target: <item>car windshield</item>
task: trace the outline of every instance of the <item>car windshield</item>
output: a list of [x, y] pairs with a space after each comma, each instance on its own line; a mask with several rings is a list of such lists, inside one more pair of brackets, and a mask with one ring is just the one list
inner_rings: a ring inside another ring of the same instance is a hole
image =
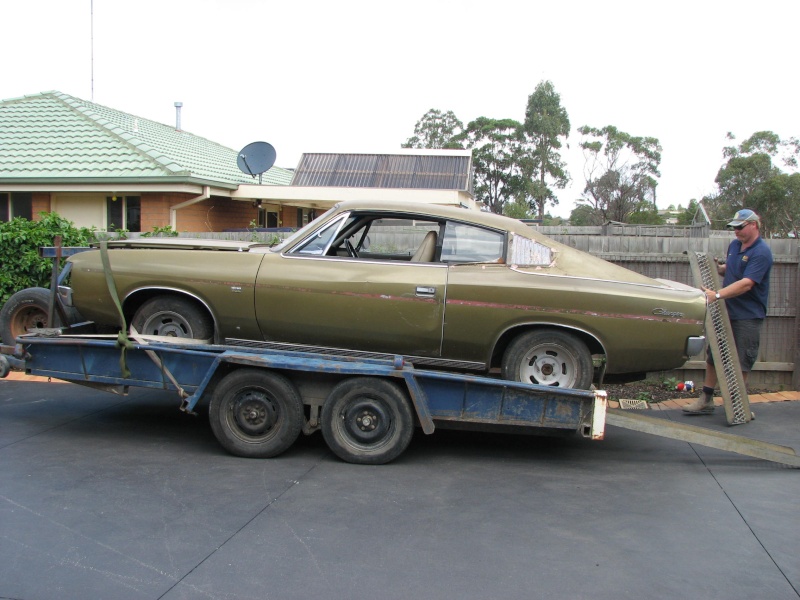
[[333, 207], [309, 223], [286, 238], [280, 243], [269, 249], [273, 252], [280, 252], [293, 243], [306, 235], [310, 231], [324, 222], [329, 215], [336, 210], [338, 205]]

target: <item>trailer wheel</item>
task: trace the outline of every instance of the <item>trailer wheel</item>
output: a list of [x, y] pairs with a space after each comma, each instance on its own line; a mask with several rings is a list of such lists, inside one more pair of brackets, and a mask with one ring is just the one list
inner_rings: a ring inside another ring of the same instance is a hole
[[297, 438], [303, 426], [303, 409], [301, 397], [294, 385], [282, 375], [260, 369], [243, 368], [233, 372], [220, 381], [215, 390], [209, 406], [209, 414], [212, 431], [223, 447], [234, 455], [253, 458], [265, 458], [277, 456], [289, 448]]
[[408, 399], [398, 386], [385, 380], [366, 377], [345, 379], [334, 387], [322, 407], [321, 426], [324, 439], [332, 451], [344, 461], [357, 464], [385, 464], [397, 458], [407, 447], [413, 435], [413, 417]]
[[565, 388], [587, 389], [591, 386], [593, 375], [593, 364], [590, 351], [582, 341], [572, 334], [552, 329], [528, 332], [519, 336], [510, 344], [503, 357], [502, 364], [502, 377], [509, 380]]
[[[0, 310], [0, 333], [3, 343], [10, 345], [15, 343], [16, 337], [28, 333], [28, 330], [46, 328], [49, 312], [51, 292], [47, 288], [35, 287], [21, 290], [12, 295]], [[68, 323], [62, 323], [58, 312], [54, 312], [54, 319], [53, 328], [78, 322], [80, 318], [78, 311], [73, 307], [64, 307]]]
[[214, 332], [213, 322], [208, 314], [195, 303], [180, 297], [166, 295], [152, 298], [144, 303], [136, 312], [131, 324], [140, 334], [148, 335], [209, 340], [213, 338]]

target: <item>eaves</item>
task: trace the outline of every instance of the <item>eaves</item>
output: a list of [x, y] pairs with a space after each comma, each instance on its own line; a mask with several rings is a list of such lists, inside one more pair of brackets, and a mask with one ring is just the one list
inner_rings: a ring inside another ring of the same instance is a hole
[[239, 188], [239, 184], [204, 179], [200, 178], [167, 176], [168, 177], [123, 177], [87, 178], [77, 177], [29, 178], [0, 178], [0, 191], [65, 191], [79, 187], [83, 189], [98, 187], [108, 190], [119, 190], [121, 186], [129, 186], [140, 187], [144, 191], [174, 191], [176, 186], [206, 186], [231, 192]]

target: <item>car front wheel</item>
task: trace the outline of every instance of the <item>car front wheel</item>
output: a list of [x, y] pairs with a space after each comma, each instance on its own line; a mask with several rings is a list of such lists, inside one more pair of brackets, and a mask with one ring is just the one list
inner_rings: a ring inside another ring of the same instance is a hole
[[213, 341], [214, 331], [213, 321], [207, 313], [195, 303], [183, 298], [171, 296], [160, 296], [152, 298], [146, 302], [137, 310], [131, 323], [132, 327], [140, 334], [145, 335], [185, 338]]
[[591, 353], [585, 343], [572, 334], [555, 330], [540, 330], [523, 334], [514, 339], [505, 352], [502, 363], [502, 375], [504, 379], [549, 386], [564, 388], [587, 389], [591, 386], [593, 374], [593, 365]]

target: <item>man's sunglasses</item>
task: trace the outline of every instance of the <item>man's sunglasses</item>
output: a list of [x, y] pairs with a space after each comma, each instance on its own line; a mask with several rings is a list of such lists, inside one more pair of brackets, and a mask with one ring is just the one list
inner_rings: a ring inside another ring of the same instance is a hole
[[751, 223], [752, 222], [749, 222], [741, 225], [735, 226], [732, 228], [737, 231], [740, 231]]

